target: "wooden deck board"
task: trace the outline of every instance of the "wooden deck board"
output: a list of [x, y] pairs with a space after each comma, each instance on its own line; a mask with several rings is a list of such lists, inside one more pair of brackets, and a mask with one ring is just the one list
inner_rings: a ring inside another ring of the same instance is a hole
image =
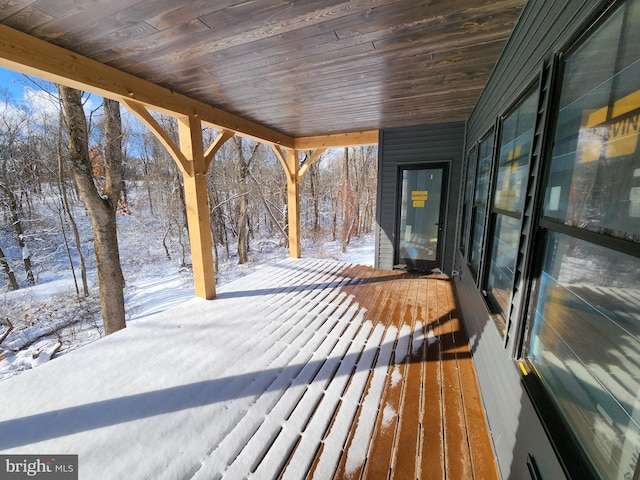
[[406, 364], [403, 382], [403, 396], [399, 419], [398, 431], [394, 448], [394, 460], [392, 469], [393, 477], [397, 479], [414, 480], [420, 476], [419, 455], [421, 429], [419, 421], [422, 409], [423, 391], [423, 372], [424, 364], [423, 357], [425, 336], [423, 324], [424, 320], [419, 313], [421, 305], [426, 297], [426, 282], [415, 279], [407, 301], [405, 320], [410, 317], [411, 321], [412, 340], [406, 360]]
[[[81, 471], [115, 480], [131, 473], [135, 478], [252, 479], [469, 479], [498, 479], [498, 475], [463, 324], [456, 306], [452, 282], [445, 278], [387, 271], [323, 260], [304, 259], [287, 261], [259, 271], [220, 290], [216, 301], [190, 303], [192, 311], [177, 324], [171, 311], [42, 367], [0, 384], [0, 392], [6, 399], [8, 408], [0, 413], [0, 427], [12, 433], [0, 439], [0, 450], [27, 453], [53, 449], [78, 453]], [[153, 473], [135, 471], [140, 462], [125, 455], [108, 473], [101, 470], [106, 461], [97, 454], [104, 447], [146, 434], [150, 428], [158, 434], [148, 447], [138, 441], [138, 449], [149, 448], [147, 455], [178, 455], [164, 470]], [[171, 360], [151, 340], [164, 337], [171, 331]], [[110, 359], [107, 364], [76, 372], [74, 367], [97, 357]], [[76, 409], [91, 410], [91, 424], [76, 423]], [[190, 450], [176, 447], [177, 438], [197, 437]], [[74, 394], [75, 385], [82, 385], [92, 396], [80, 393]], [[38, 384], [38, 395], [33, 402], [32, 386]], [[135, 397], [135, 412], [126, 411]], [[118, 342], [125, 342], [130, 347], [124, 352]]]
[[468, 441], [462, 399], [462, 385], [460, 381], [459, 372], [460, 368], [458, 355], [455, 342], [455, 331], [461, 327], [451, 316], [452, 306], [449, 302], [447, 287], [442, 281], [438, 285], [438, 315], [442, 323], [440, 341], [442, 345], [441, 359], [443, 384], [443, 391], [442, 402], [444, 414], [445, 450], [445, 466], [446, 476], [450, 478], [472, 478]]
[[440, 361], [442, 350], [440, 339], [441, 326], [437, 314], [437, 282], [428, 282], [426, 302], [427, 314], [427, 342], [425, 356], [425, 364], [423, 380], [424, 388], [423, 402], [424, 406], [422, 419], [421, 470], [423, 477], [436, 480], [445, 478], [443, 409], [442, 400], [442, 370]]
[[392, 286], [392, 294], [382, 317], [386, 320], [386, 327], [390, 330], [394, 345], [390, 353], [388, 364], [390, 368], [388, 372], [382, 398], [379, 405], [374, 434], [365, 467], [364, 476], [372, 479], [387, 478], [392, 459], [393, 443], [397, 422], [397, 406], [399, 402], [400, 385], [397, 380], [398, 366], [398, 345], [401, 340], [400, 333], [396, 320], [401, 316], [406, 292], [407, 279], [402, 278], [394, 281], [395, 285]]

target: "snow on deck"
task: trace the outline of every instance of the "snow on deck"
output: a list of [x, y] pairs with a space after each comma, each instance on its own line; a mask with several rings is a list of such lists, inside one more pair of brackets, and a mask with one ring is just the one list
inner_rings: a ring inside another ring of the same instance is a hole
[[197, 299], [137, 321], [126, 329], [37, 368], [0, 383], [0, 452], [28, 454], [78, 454], [80, 479], [205, 479], [336, 478], [387, 478], [389, 473], [417, 478], [498, 478], [463, 329], [456, 316], [450, 282], [441, 278], [425, 278], [325, 260], [298, 259], [269, 266], [221, 288], [215, 301]]

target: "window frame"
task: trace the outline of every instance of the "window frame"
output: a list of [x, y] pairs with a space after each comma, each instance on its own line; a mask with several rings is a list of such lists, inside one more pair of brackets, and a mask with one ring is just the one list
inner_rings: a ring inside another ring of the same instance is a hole
[[[469, 254], [467, 260], [467, 264], [477, 287], [481, 287], [483, 283], [485, 264], [486, 266], [485, 257], [487, 234], [489, 227], [489, 214], [493, 186], [492, 181], [495, 162], [496, 142], [497, 137], [495, 123], [477, 142], [476, 162], [475, 175], [473, 187], [473, 194], [471, 205], [469, 237]], [[478, 183], [478, 171], [482, 157], [481, 154], [483, 144], [489, 140], [491, 137], [491, 144], [489, 147], [489, 161], [488, 170], [487, 189], [483, 203], [476, 200]], [[477, 266], [474, 266], [472, 256], [475, 251], [472, 247], [473, 243], [477, 214], [479, 209], [483, 209], [482, 222], [482, 230], [479, 242], [478, 259]]]
[[[504, 133], [504, 124], [509, 117], [517, 112], [522, 105], [531, 98], [535, 96], [536, 113], [539, 107], [541, 91], [540, 86], [541, 82], [538, 75], [534, 80], [530, 83], [503, 114], [498, 118], [498, 134], [495, 139], [494, 149], [493, 168], [491, 175], [490, 207], [487, 213], [488, 228], [483, 251], [484, 268], [481, 286], [483, 296], [501, 335], [504, 339], [507, 332], [508, 318], [499, 303], [488, 290], [494, 243], [497, 239], [496, 234], [496, 228], [499, 216], [507, 217], [519, 221], [518, 234], [518, 244], [516, 248], [516, 257], [512, 265], [513, 271], [510, 283], [509, 298], [506, 308], [510, 309], [513, 303], [513, 294], [516, 278], [516, 270], [518, 261], [517, 253], [521, 247], [521, 242], [526, 196], [533, 192], [528, 192], [528, 185], [525, 185], [524, 196], [519, 213], [496, 206], [495, 197], [495, 190], [498, 185], [501, 155], [503, 146], [502, 141]], [[531, 130], [531, 144], [527, 158], [526, 174], [524, 178], [528, 179], [531, 174], [534, 147], [533, 143], [538, 126], [538, 119], [536, 114]]]
[[[478, 155], [478, 142], [474, 142], [465, 157], [465, 162], [464, 179], [462, 195], [460, 237], [458, 247], [466, 262], [469, 258], [469, 248], [473, 202], [475, 195], [475, 183]], [[470, 170], [470, 165], [473, 165], [473, 171]]]

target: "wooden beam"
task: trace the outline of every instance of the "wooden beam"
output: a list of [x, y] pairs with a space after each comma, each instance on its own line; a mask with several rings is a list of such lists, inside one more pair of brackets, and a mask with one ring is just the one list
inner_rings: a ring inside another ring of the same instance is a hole
[[131, 112], [144, 124], [145, 124], [158, 140], [162, 144], [177, 163], [184, 176], [188, 170], [187, 160], [185, 156], [166, 131], [153, 117], [143, 104], [126, 99], [124, 99], [120, 102]]
[[298, 175], [298, 181], [300, 181], [308, 169], [327, 149], [325, 148], [320, 148], [315, 150], [311, 156], [302, 162]]
[[234, 136], [233, 131], [221, 131], [205, 153], [202, 138], [202, 124], [198, 119], [191, 117], [180, 117], [178, 121], [180, 146], [176, 145], [163, 127], [159, 124], [142, 104], [126, 99], [122, 103], [144, 123], [165, 147], [177, 163], [182, 173], [183, 177], [192, 260], [196, 296], [213, 300], [215, 296], [215, 276], [213, 261], [207, 183], [206, 176], [211, 160], [225, 141]]
[[31, 75], [50, 81], [93, 93], [120, 101], [131, 99], [143, 104], [148, 108], [177, 118], [183, 116], [196, 118], [218, 130], [231, 130], [244, 137], [253, 139], [263, 143], [280, 145], [290, 148], [294, 146], [293, 138], [260, 124], [229, 113], [217, 108], [134, 76], [11, 28], [0, 24], [0, 66]]
[[226, 141], [235, 136], [235, 132], [231, 131], [224, 131], [220, 132], [216, 138], [204, 154], [204, 156], [207, 172], [213, 158], [220, 148]]
[[321, 148], [326, 148], [345, 147], [367, 145], [377, 145], [379, 136], [378, 130], [366, 131], [318, 136], [294, 138], [294, 148], [297, 150], [307, 150]]
[[200, 120], [194, 117], [183, 117], [178, 119], [180, 149], [187, 161], [187, 167], [184, 177], [184, 188], [191, 252], [196, 296], [212, 300], [216, 296], [215, 287], [215, 277], [212, 250], [212, 240], [210, 224], [207, 184], [207, 167], [202, 139], [202, 124]]
[[283, 168], [288, 179], [296, 180], [295, 175], [289, 167], [286, 157], [286, 153], [279, 147], [275, 145], [272, 145], [272, 149], [280, 162]]

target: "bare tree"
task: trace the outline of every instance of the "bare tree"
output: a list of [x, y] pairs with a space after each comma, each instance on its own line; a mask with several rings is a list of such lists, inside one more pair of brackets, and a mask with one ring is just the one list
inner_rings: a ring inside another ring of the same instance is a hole
[[24, 177], [27, 177], [23, 164], [20, 160], [20, 153], [19, 139], [26, 122], [23, 114], [18, 118], [7, 112], [8, 106], [5, 102], [5, 107], [1, 117], [2, 125], [0, 140], [0, 199], [8, 210], [9, 223], [12, 227], [15, 239], [20, 249], [28, 284], [32, 286], [35, 282], [31, 264], [31, 252], [27, 244], [27, 238], [23, 228], [22, 215], [23, 211], [22, 204], [22, 199], [29, 201], [29, 190], [25, 184]]
[[[79, 230], [71, 209], [66, 187], [66, 181], [64, 173], [62, 151], [62, 134], [63, 120], [61, 116], [58, 126], [58, 132], [56, 144], [56, 149], [58, 164], [58, 184], [60, 191], [61, 202], [73, 232], [77, 252], [80, 264], [81, 277], [83, 288], [83, 295], [88, 298], [89, 294], [87, 275], [87, 271]], [[71, 256], [69, 256], [73, 275], [75, 280], [75, 273]], [[61, 228], [64, 236], [64, 227], [61, 220]], [[75, 289], [78, 291], [77, 284]]]
[[320, 158], [316, 162], [311, 165], [308, 171], [310, 189], [312, 208], [313, 215], [312, 218], [312, 227], [314, 235], [318, 233], [320, 225], [320, 194], [319, 171]]
[[342, 218], [341, 241], [342, 252], [345, 253], [352, 237], [354, 228], [357, 220], [357, 192], [353, 189], [350, 178], [349, 148], [345, 146], [344, 151], [342, 174], [342, 182], [339, 194], [339, 199], [342, 206], [341, 214]]
[[19, 287], [14, 273], [4, 254], [3, 250], [0, 247], [0, 266], [5, 274], [7, 278], [8, 284], [10, 290], [17, 290]]
[[249, 174], [252, 162], [256, 156], [260, 144], [256, 143], [251, 147], [251, 151], [247, 159], [243, 147], [243, 138], [235, 136], [233, 140], [235, 146], [237, 157], [237, 172], [240, 191], [239, 196], [238, 238], [238, 254], [239, 258], [238, 263], [243, 264], [248, 261], [248, 237], [247, 233], [248, 207], [248, 195], [249, 191], [248, 184]]
[[86, 118], [82, 103], [82, 92], [62, 85], [58, 86], [64, 109], [69, 137], [69, 153], [75, 180], [80, 196], [91, 217], [94, 235], [94, 246], [97, 266], [101, 307], [105, 332], [107, 335], [125, 327], [124, 294], [124, 279], [121, 268], [116, 227], [116, 214], [122, 181], [122, 170], [121, 131], [119, 103], [104, 98], [103, 102], [105, 121], [104, 133], [105, 151], [105, 179], [102, 191], [97, 190], [92, 174], [93, 170], [89, 153], [89, 141]]
[[4, 196], [6, 204], [9, 208], [11, 223], [15, 233], [15, 238], [19, 246], [22, 253], [22, 258], [26, 274], [27, 282], [30, 285], [34, 285], [35, 281], [31, 264], [31, 253], [26, 241], [26, 238], [22, 226], [22, 220], [21, 220], [17, 197], [11, 189], [2, 183], [0, 183], [0, 191]]

